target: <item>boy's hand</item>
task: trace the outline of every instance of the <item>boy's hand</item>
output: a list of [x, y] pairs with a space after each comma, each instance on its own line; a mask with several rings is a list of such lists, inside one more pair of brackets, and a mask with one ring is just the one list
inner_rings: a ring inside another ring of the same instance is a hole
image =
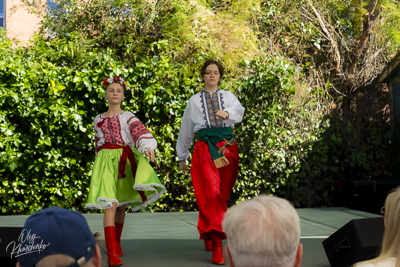
[[217, 119], [221, 118], [223, 119], [227, 119], [229, 115], [228, 114], [228, 113], [222, 110], [220, 110], [216, 113]]
[[189, 170], [188, 166], [187, 166], [185, 161], [183, 161], [179, 163], [179, 169], [185, 173], [186, 174]]

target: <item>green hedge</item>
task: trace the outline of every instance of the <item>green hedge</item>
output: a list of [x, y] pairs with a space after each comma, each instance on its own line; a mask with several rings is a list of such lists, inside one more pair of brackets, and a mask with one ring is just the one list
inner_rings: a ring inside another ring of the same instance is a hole
[[[147, 210], [156, 211], [176, 211], [197, 210], [190, 176], [179, 171], [176, 159], [175, 146], [182, 116], [188, 98], [202, 87], [198, 73], [189, 73], [190, 69], [196, 68], [205, 58], [198, 58], [192, 66], [172, 62], [169, 58], [158, 56], [143, 56], [130, 65], [117, 61], [112, 49], [91, 50], [80, 37], [71, 33], [69, 37], [48, 42], [39, 38], [29, 48], [15, 47], [1, 32], [0, 41], [0, 98], [0, 177], [1, 214], [29, 214], [48, 206], [55, 205], [88, 212], [83, 207], [87, 197], [92, 165], [94, 158], [94, 140], [92, 125], [95, 115], [106, 110], [100, 83], [105, 76], [122, 75], [132, 87], [127, 92], [125, 108], [134, 112], [155, 136], [159, 143], [156, 159], [155, 168], [167, 190], [164, 196]], [[285, 196], [299, 206], [329, 205], [330, 176], [337, 170], [328, 159], [329, 145], [322, 140], [331, 125], [324, 115], [324, 111], [317, 96], [321, 92], [312, 92], [307, 102], [301, 101], [296, 104], [293, 100], [296, 93], [294, 82], [297, 69], [283, 59], [259, 58], [250, 62], [244, 61], [242, 68], [244, 74], [235, 81], [225, 81], [225, 84], [236, 84], [235, 92], [246, 110], [243, 122], [235, 128], [241, 156], [241, 168], [238, 181], [231, 197], [231, 203], [263, 193]], [[310, 199], [310, 188], [318, 192]]]

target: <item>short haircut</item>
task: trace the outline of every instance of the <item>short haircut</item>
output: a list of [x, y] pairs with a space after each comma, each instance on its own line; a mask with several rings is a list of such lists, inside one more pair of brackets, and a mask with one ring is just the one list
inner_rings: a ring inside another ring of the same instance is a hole
[[222, 65], [222, 64], [217, 61], [213, 60], [207, 60], [203, 65], [201, 68], [201, 77], [203, 77], [204, 76], [206, 72], [206, 68], [210, 65], [215, 64], [218, 68], [220, 75], [220, 79], [222, 79], [224, 73], [224, 69]]
[[225, 214], [223, 225], [223, 229], [227, 236], [227, 242], [235, 267], [243, 267], [247, 266], [258, 267], [264, 266], [273, 267], [280, 267], [293, 266], [300, 241], [300, 219], [294, 207], [285, 199], [276, 197], [263, 195], [240, 203], [230, 208]]

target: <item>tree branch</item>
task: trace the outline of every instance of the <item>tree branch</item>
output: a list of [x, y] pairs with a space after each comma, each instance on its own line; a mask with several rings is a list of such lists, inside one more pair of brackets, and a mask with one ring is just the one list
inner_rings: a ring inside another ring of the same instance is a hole
[[344, 97], [348, 97], [348, 96], [344, 94], [335, 88], [333, 84], [330, 84], [331, 87], [340, 95]]
[[365, 20], [363, 23], [363, 29], [361, 34], [360, 39], [354, 51], [349, 67], [349, 71], [350, 75], [355, 73], [356, 66], [361, 57], [362, 53], [366, 46], [367, 42], [370, 37], [371, 33], [371, 29], [376, 20], [380, 13], [381, 9], [384, 7], [380, 7], [375, 13], [375, 9], [378, 2], [378, 0], [371, 0], [368, 10], [366, 14]]
[[[311, 22], [312, 27], [314, 27], [323, 37], [329, 41], [331, 40], [318, 28], [314, 25], [314, 23], [318, 23], [312, 18], [311, 19], [312, 14], [302, 6], [301, 9], [308, 14], [305, 14], [300, 11], [298, 11], [299, 13]], [[347, 46], [343, 41], [342, 37], [340, 36], [338, 32], [336, 32], [333, 26], [329, 24], [324, 20], [323, 20], [325, 24], [327, 24], [328, 27], [330, 27], [334, 35], [336, 35], [339, 40], [340, 40], [340, 44], [347, 50], [345, 51], [349, 51], [349, 50]]]
[[337, 76], [339, 76], [343, 75], [341, 69], [340, 70], [341, 62], [341, 57], [338, 45], [334, 38], [332, 36], [330, 32], [327, 28], [321, 16], [314, 6], [312, 4], [310, 0], [307, 0], [307, 2], [311, 7], [314, 13], [318, 20], [320, 26], [323, 31], [330, 41], [332, 46], [333, 54], [333, 66]]

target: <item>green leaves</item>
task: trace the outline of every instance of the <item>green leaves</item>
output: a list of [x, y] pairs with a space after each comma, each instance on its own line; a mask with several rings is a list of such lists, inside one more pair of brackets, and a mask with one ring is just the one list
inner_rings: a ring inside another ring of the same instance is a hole
[[[304, 193], [304, 189], [314, 184], [316, 190], [325, 190], [329, 185], [328, 176], [321, 177], [320, 169], [329, 165], [326, 158], [329, 146], [321, 141], [324, 132], [328, 129], [329, 125], [323, 116], [323, 109], [310, 112], [315, 102], [294, 102], [298, 90], [294, 85], [295, 75], [298, 69], [281, 58], [259, 58], [246, 63], [246, 67], [251, 71], [243, 80], [238, 89], [238, 97], [246, 109], [244, 119], [236, 131], [239, 148], [242, 153], [241, 160], [240, 182], [235, 190], [235, 197], [241, 199], [264, 193], [278, 195], [288, 198], [297, 205], [304, 206], [311, 206], [317, 203], [329, 203], [328, 199], [315, 195], [311, 196]], [[334, 173], [334, 166], [328, 168]]]
[[[106, 77], [122, 75], [128, 83], [123, 108], [134, 112], [150, 130], [158, 141], [156, 171], [168, 190], [166, 195], [150, 209], [168, 211], [196, 210], [191, 177], [183, 174], [178, 170], [175, 147], [183, 112], [188, 98], [203, 87], [199, 71], [202, 63], [210, 57], [222, 61], [226, 70], [220, 87], [235, 93], [246, 110], [244, 121], [234, 129], [241, 152], [241, 171], [229, 204], [263, 193], [285, 196], [299, 206], [329, 205], [330, 179], [337, 173], [363, 174], [377, 169], [383, 174], [390, 149], [390, 131], [380, 124], [369, 124], [362, 142], [351, 123], [345, 127], [338, 123], [338, 105], [328, 92], [340, 82], [332, 70], [329, 54], [332, 48], [328, 43], [305, 1], [250, 1], [172, 0], [155, 2], [140, 0], [97, 1], [59, 0], [57, 8], [45, 17], [42, 30], [52, 30], [53, 36], [37, 36], [30, 47], [19, 47], [0, 30], [0, 165], [0, 196], [4, 204], [1, 208], [2, 214], [28, 214], [49, 205], [57, 205], [82, 210], [87, 196], [92, 163], [94, 158], [92, 121], [95, 115], [106, 110], [101, 82]], [[325, 2], [313, 1], [320, 12], [339, 32], [345, 43], [355, 44], [353, 36], [360, 30], [360, 17], [365, 10], [364, 3], [349, 13], [352, 4], [334, 0]], [[391, 49], [398, 43], [398, 29], [392, 26], [398, 16], [398, 4], [391, 3], [381, 15], [391, 23], [379, 26], [392, 43], [378, 34], [378, 41]], [[375, 121], [385, 125], [386, 115], [377, 117]]]
[[[102, 67], [103, 56], [107, 51], [97, 54], [86, 54], [78, 48], [80, 39], [57, 39], [52, 42], [45, 42], [37, 37], [34, 45], [24, 49], [23, 53], [15, 53], [6, 49], [0, 50], [1, 57], [5, 59], [0, 66], [1, 75], [0, 82], [0, 166], [1, 198], [5, 204], [1, 212], [5, 214], [28, 214], [49, 205], [74, 206], [79, 209], [85, 196], [81, 192], [88, 184], [91, 163], [93, 159], [92, 132], [86, 130], [92, 128], [92, 121], [97, 111], [94, 110], [92, 100], [102, 101], [94, 87], [99, 88], [100, 80], [93, 80], [99, 76], [104, 77], [106, 68]], [[93, 67], [90, 72], [79, 69], [84, 66]], [[11, 184], [6, 181], [21, 181]], [[80, 181], [77, 185], [77, 180], [84, 181], [84, 187]], [[16, 204], [9, 203], [14, 200]], [[6, 37], [1, 39], [7, 41]]]
[[[36, 211], [45, 206], [55, 205], [82, 210], [87, 197], [92, 163], [94, 159], [94, 140], [92, 126], [95, 115], [106, 110], [104, 99], [104, 91], [100, 86], [102, 80], [106, 77], [122, 75], [130, 86], [126, 93], [125, 109], [133, 111], [144, 122], [157, 138], [159, 145], [156, 168], [162, 180], [164, 179], [171, 192], [180, 191], [179, 195], [186, 195], [177, 202], [175, 194], [168, 197], [157, 209], [181, 210], [183, 206], [193, 210], [194, 202], [194, 195], [190, 180], [183, 176], [181, 180], [174, 179], [178, 169], [174, 162], [176, 137], [180, 124], [177, 118], [181, 116], [188, 96], [192, 94], [197, 80], [191, 77], [180, 76], [180, 64], [171, 64], [170, 59], [164, 56], [142, 56], [131, 65], [121, 63], [116, 59], [114, 49], [97, 49], [94, 53], [82, 48], [88, 44], [80, 37], [72, 33], [68, 38], [57, 38], [49, 42], [38, 36], [33, 45], [15, 53], [7, 46], [9, 41], [4, 35], [0, 42], [0, 56], [4, 59], [0, 64], [0, 164], [0, 196], [4, 205], [1, 209], [3, 214], [28, 214]], [[17, 179], [24, 182], [15, 184], [9, 182]], [[185, 185], [185, 193], [181, 192], [181, 185]], [[181, 204], [189, 198], [193, 200], [189, 203]]]

